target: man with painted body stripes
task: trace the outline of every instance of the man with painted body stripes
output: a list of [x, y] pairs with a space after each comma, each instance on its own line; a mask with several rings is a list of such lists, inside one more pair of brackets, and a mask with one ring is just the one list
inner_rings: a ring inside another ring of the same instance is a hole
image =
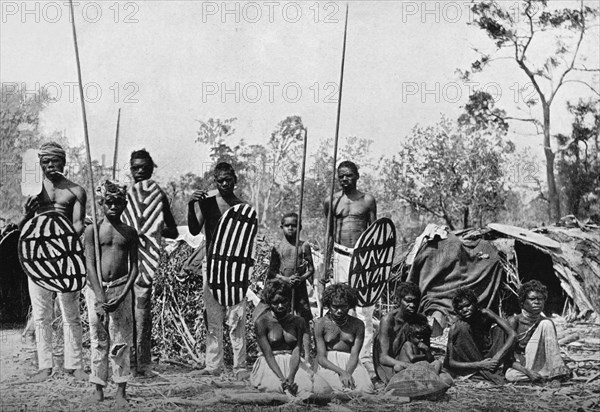
[[[233, 352], [233, 369], [237, 380], [243, 380], [248, 378], [249, 374], [246, 369], [246, 338], [245, 334], [246, 302], [245, 298], [238, 304], [228, 307], [224, 307], [214, 298], [212, 290], [209, 286], [205, 260], [203, 264], [203, 292], [205, 311], [205, 318], [207, 330], [205, 361], [205, 368], [199, 371], [197, 375], [206, 375], [219, 376], [223, 370], [223, 322], [225, 318], [230, 329], [230, 336]], [[244, 202], [235, 195], [234, 190], [237, 179], [234, 169], [229, 163], [222, 162], [216, 165], [214, 172], [214, 179], [217, 189], [209, 192], [198, 190], [193, 193], [188, 204], [188, 227], [191, 234], [196, 236], [204, 226], [206, 242], [207, 259], [209, 255], [211, 242], [215, 234], [220, 217], [231, 207]]]
[[[354, 246], [363, 232], [376, 220], [377, 207], [374, 197], [370, 195], [357, 190], [357, 181], [359, 177], [358, 167], [352, 161], [345, 161], [340, 163], [337, 170], [339, 182], [342, 190], [333, 195], [333, 238], [334, 242], [333, 251], [333, 283], [348, 283], [350, 262]], [[373, 320], [374, 306], [356, 308], [356, 316], [365, 323], [365, 336], [359, 359], [365, 366], [371, 375], [374, 376], [374, 370], [372, 356], [372, 342], [374, 333]], [[327, 218], [330, 209], [328, 196], [324, 202], [324, 210]], [[327, 283], [330, 279], [324, 278], [320, 282]]]
[[135, 333], [134, 352], [131, 357], [132, 365], [132, 370], [136, 376], [144, 376], [149, 377], [153, 374], [151, 370], [151, 343], [152, 323], [151, 310], [152, 280], [157, 269], [161, 248], [162, 237], [174, 239], [178, 236], [177, 227], [167, 197], [157, 184], [150, 179], [156, 166], [151, 156], [145, 149], [132, 152], [130, 160], [130, 169], [134, 182], [130, 187], [127, 194], [128, 200], [127, 208], [122, 217], [123, 221], [137, 230], [139, 237], [139, 273], [133, 288], [133, 309], [135, 325]]

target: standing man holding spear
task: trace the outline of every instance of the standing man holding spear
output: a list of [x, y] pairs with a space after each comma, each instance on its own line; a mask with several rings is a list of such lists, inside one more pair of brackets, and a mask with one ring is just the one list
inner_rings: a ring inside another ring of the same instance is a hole
[[[59, 212], [72, 222], [75, 233], [79, 236], [83, 234], [87, 195], [84, 188], [67, 179], [63, 174], [66, 161], [66, 152], [58, 143], [46, 143], [40, 148], [39, 157], [44, 177], [42, 190], [39, 195], [29, 197], [24, 206], [24, 216], [21, 225], [36, 215], [51, 210]], [[39, 372], [31, 378], [31, 381], [38, 382], [48, 379], [52, 371], [52, 329], [50, 324], [53, 304], [52, 292], [41, 287], [30, 280], [29, 289], [32, 305], [32, 312], [36, 327], [36, 338], [38, 354]], [[57, 294], [63, 316], [65, 353], [65, 369], [78, 379], [87, 380], [88, 376], [82, 369], [82, 330], [79, 307], [80, 291]], [[94, 190], [84, 97], [74, 19], [71, 18], [83, 119], [84, 131], [92, 194]], [[99, 256], [99, 247], [96, 223], [96, 203], [92, 201], [95, 246], [96, 256]], [[70, 0], [71, 16], [73, 16], [73, 4]], [[97, 274], [100, 278], [100, 269]]]
[[[359, 177], [358, 167], [352, 161], [343, 161], [337, 168], [337, 176], [342, 190], [334, 194], [341, 111], [342, 92], [347, 33], [348, 11], [347, 5], [341, 68], [337, 117], [334, 147], [332, 180], [329, 195], [323, 202], [325, 215], [327, 219], [327, 242], [324, 271], [320, 281], [324, 285], [330, 281], [329, 264], [333, 253], [333, 283], [348, 283], [350, 261], [354, 247], [360, 236], [376, 219], [376, 202], [373, 196], [357, 190], [357, 181]], [[369, 307], [357, 307], [356, 316], [365, 323], [365, 334], [364, 341], [360, 354], [360, 359], [373, 379], [375, 375], [372, 357], [372, 342], [374, 333], [373, 320], [374, 305]]]

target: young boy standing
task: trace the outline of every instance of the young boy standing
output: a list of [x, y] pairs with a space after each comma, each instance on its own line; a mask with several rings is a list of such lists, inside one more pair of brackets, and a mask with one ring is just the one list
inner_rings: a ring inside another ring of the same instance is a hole
[[[92, 372], [89, 380], [96, 385], [94, 400], [99, 402], [104, 400], [103, 388], [107, 385], [108, 375], [108, 361], [110, 357], [113, 374], [112, 379], [118, 386], [116, 401], [119, 408], [128, 405], [126, 397], [126, 386], [130, 373], [130, 350], [133, 343], [133, 315], [131, 309], [131, 289], [137, 277], [138, 267], [138, 236], [136, 230], [121, 222], [121, 216], [126, 206], [126, 188], [113, 183], [107, 180], [96, 189], [105, 218], [99, 223], [98, 232], [100, 251], [100, 257], [95, 256], [93, 225], [87, 226], [85, 233], [85, 247], [87, 274], [89, 283], [86, 289], [86, 300], [88, 308], [92, 357]], [[101, 281], [96, 270], [96, 261], [100, 259]]]
[[[298, 227], [298, 215], [292, 212], [284, 215], [281, 221], [281, 227], [283, 235], [279, 243], [272, 248], [269, 270], [267, 274], [267, 279], [279, 279], [292, 287], [293, 293], [293, 312], [295, 312], [304, 319], [308, 328], [313, 317], [311, 312], [306, 283], [314, 274], [314, 266], [310, 246], [305, 241], [299, 241], [298, 248], [298, 258], [296, 262], [296, 243], [298, 231], [302, 229]], [[310, 345], [310, 334], [306, 334], [303, 344], [305, 351], [305, 357], [309, 359]]]
[[313, 318], [310, 308], [306, 283], [314, 274], [314, 266], [310, 246], [305, 242], [300, 240], [298, 246], [298, 257], [297, 261], [298, 267], [293, 267], [296, 263], [296, 244], [297, 232], [302, 229], [298, 227], [298, 215], [294, 212], [285, 214], [282, 218], [281, 225], [283, 236], [279, 243], [272, 247], [269, 271], [267, 275], [268, 279], [279, 279], [293, 287], [294, 295], [294, 309], [305, 321], [308, 326]]

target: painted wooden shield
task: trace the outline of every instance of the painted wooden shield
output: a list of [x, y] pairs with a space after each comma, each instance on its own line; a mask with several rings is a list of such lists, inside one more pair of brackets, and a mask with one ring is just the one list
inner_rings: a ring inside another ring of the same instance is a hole
[[560, 243], [541, 234], [533, 232], [529, 230], [515, 226], [495, 223], [491, 223], [487, 225], [489, 228], [501, 233], [517, 239], [532, 243], [539, 246], [548, 248], [559, 249], [561, 245]]
[[374, 305], [380, 298], [392, 267], [396, 241], [396, 233], [394, 223], [389, 218], [380, 218], [368, 227], [360, 236], [353, 251], [350, 264], [349, 277], [349, 285], [358, 291], [359, 299], [358, 305], [362, 307]]
[[145, 180], [131, 185], [127, 193], [127, 207], [123, 214], [121, 220], [126, 224], [135, 228], [139, 236], [138, 265], [139, 271], [137, 285], [145, 287], [150, 287], [156, 271], [158, 267], [161, 250], [161, 242], [162, 238], [161, 231], [164, 225], [163, 204], [164, 194], [158, 185], [152, 180]]
[[212, 240], [207, 261], [208, 282], [217, 301], [224, 306], [232, 306], [242, 301], [248, 288], [250, 270], [253, 265], [252, 252], [254, 241], [257, 231], [257, 212], [248, 204], [238, 204], [227, 210], [220, 219]]
[[37, 285], [54, 292], [72, 292], [80, 290], [84, 287], [86, 280], [86, 268], [83, 247], [79, 237], [75, 231], [71, 222], [62, 214], [55, 211], [49, 211], [35, 216], [23, 226], [19, 240], [18, 248], [20, 261], [24, 271]]

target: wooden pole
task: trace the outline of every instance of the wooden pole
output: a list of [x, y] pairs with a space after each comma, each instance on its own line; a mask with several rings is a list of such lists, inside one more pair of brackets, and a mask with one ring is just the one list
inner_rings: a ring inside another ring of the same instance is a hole
[[[325, 284], [328, 280], [328, 269], [331, 257], [333, 247], [332, 243], [333, 239], [332, 229], [333, 231], [333, 200], [335, 187], [336, 175], [337, 154], [339, 138], [339, 131], [341, 112], [342, 94], [346, 47], [348, 15], [348, 4], [346, 4], [345, 22], [343, 44], [341, 66], [339, 88], [339, 95], [337, 111], [336, 130], [335, 135], [333, 156], [332, 169], [333, 170], [330, 189], [329, 206], [327, 219], [326, 240], [326, 246], [324, 262], [324, 267], [322, 277]], [[321, 317], [323, 313], [323, 307], [321, 307]]]
[[119, 132], [120, 126], [121, 108], [119, 108], [118, 113], [117, 124], [116, 129], [115, 140], [115, 144], [113, 160], [112, 178], [114, 182], [116, 179], [116, 173], [118, 154]]
[[92, 211], [92, 222], [94, 234], [94, 245], [96, 269], [99, 282], [102, 286], [101, 262], [100, 255], [99, 237], [97, 221], [97, 210], [95, 200], [95, 189], [89, 139], [88, 129], [82, 79], [79, 52], [76, 31], [73, 4], [72, 0], [69, 0], [71, 15], [72, 30], [73, 36], [77, 69], [79, 90], [82, 112], [83, 123], [87, 160], [90, 177], [90, 192]]
[[[294, 271], [298, 267], [299, 253], [300, 233], [302, 220], [303, 202], [303, 197], [305, 178], [306, 157], [307, 153], [307, 130], [308, 129], [304, 128], [303, 151], [303, 158], [301, 172], [300, 195], [299, 209], [298, 213], [297, 228], [295, 248], [295, 252]], [[295, 290], [293, 287], [292, 292], [292, 299], [291, 308], [293, 314], [295, 310]]]

